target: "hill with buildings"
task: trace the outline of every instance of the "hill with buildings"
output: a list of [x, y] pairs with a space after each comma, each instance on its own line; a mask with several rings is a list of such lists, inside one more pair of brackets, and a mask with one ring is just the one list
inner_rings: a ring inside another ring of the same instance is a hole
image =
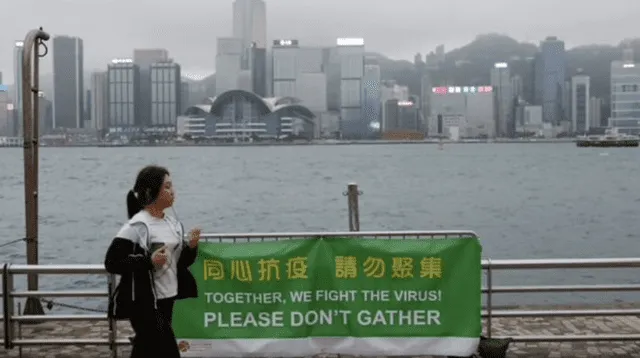
[[[510, 66], [512, 75], [519, 75], [523, 80], [525, 95], [532, 92], [533, 74], [533, 59], [539, 48], [536, 44], [521, 42], [504, 35], [494, 34], [478, 35], [474, 41], [464, 46], [446, 53], [444, 62], [439, 65], [438, 69], [431, 72], [433, 86], [442, 85], [484, 85], [490, 83], [490, 70], [496, 62], [508, 62]], [[621, 59], [623, 48], [628, 47], [632, 48], [636, 53], [640, 54], [640, 39], [625, 40], [616, 46], [608, 45], [588, 45], [567, 49], [566, 54], [568, 79], [579, 72], [589, 75], [591, 79], [591, 95], [608, 101], [610, 82], [610, 61]], [[408, 86], [412, 92], [417, 92], [420, 87], [420, 80], [414, 67], [407, 67], [407, 61], [391, 61], [380, 61], [381, 69], [384, 79], [394, 79], [400, 84]]]

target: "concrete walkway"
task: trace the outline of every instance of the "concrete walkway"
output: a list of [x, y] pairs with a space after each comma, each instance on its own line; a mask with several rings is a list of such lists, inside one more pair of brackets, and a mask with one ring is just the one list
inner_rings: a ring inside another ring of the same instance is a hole
[[[640, 318], [634, 316], [624, 317], [545, 318], [521, 318], [493, 319], [494, 336], [586, 334], [640, 334]], [[507, 357], [551, 358], [616, 357], [640, 357], [640, 342], [590, 342], [568, 343], [512, 343]], [[22, 326], [22, 337], [26, 339], [67, 338], [108, 338], [107, 323], [96, 323], [72, 322], [60, 323], [50, 322], [37, 325]], [[49, 346], [45, 347], [22, 348], [22, 357], [70, 358], [74, 357], [93, 358], [111, 357], [108, 347], [85, 346], [81, 347]], [[125, 338], [132, 333], [127, 322], [118, 322], [118, 334], [120, 338]], [[0, 357], [19, 357], [19, 348], [7, 351], [0, 347]], [[129, 347], [118, 348], [118, 357], [129, 357]]]

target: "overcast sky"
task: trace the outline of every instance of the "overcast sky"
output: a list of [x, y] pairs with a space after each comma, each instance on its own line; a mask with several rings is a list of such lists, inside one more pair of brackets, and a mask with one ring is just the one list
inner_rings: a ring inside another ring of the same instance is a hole
[[[593, 43], [616, 43], [625, 38], [640, 37], [640, 0], [382, 0], [267, 0], [268, 39], [297, 38], [304, 45], [332, 45], [337, 37], [364, 37], [367, 49], [395, 58], [412, 59], [416, 52], [427, 53], [440, 43], [445, 44], [447, 51], [470, 42], [477, 34], [492, 32], [503, 33], [523, 41], [537, 42], [548, 35], [555, 35], [566, 41], [568, 47]], [[15, 40], [23, 39], [28, 30], [42, 25], [49, 33], [79, 36], [84, 40], [85, 70], [104, 69], [111, 58], [132, 56], [132, 48], [159, 47], [168, 49], [172, 57], [183, 66], [183, 71], [198, 74], [208, 74], [214, 71], [216, 37], [231, 35], [231, 0], [0, 0], [0, 22], [3, 28], [0, 34], [0, 67], [5, 83], [12, 83], [12, 47]], [[43, 71], [50, 72], [51, 56], [43, 60]]]

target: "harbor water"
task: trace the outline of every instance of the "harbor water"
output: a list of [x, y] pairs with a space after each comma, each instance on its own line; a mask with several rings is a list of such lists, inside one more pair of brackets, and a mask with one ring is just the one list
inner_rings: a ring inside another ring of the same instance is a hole
[[[572, 143], [540, 144], [450, 144], [441, 150], [435, 145], [384, 145], [241, 147], [69, 148], [42, 148], [40, 167], [40, 263], [101, 263], [110, 240], [126, 219], [125, 194], [132, 187], [138, 168], [151, 163], [167, 166], [172, 174], [177, 193], [176, 209], [186, 228], [199, 226], [206, 232], [346, 231], [348, 223], [346, 198], [342, 195], [348, 182], [357, 182], [363, 192], [360, 198], [360, 219], [362, 231], [463, 229], [476, 231], [482, 239], [483, 256], [498, 259], [634, 257], [640, 255], [640, 151], [633, 148], [578, 148]], [[24, 201], [22, 149], [5, 147], [0, 152], [0, 243], [24, 237]], [[495, 285], [521, 284], [636, 283], [639, 275], [622, 274], [618, 271], [583, 271], [566, 273], [527, 271], [497, 275]], [[581, 302], [607, 300], [640, 301], [638, 294], [599, 294], [582, 294], [509, 296], [498, 301], [505, 303]], [[42, 289], [103, 288], [105, 279], [87, 277], [53, 277], [39, 281]], [[20, 243], [0, 248], [0, 262], [25, 263], [25, 244]]]

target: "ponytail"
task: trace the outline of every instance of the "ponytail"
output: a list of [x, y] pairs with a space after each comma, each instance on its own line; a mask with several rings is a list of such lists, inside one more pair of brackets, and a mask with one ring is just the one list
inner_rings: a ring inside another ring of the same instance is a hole
[[142, 207], [136, 195], [133, 190], [130, 190], [127, 195], [126, 202], [127, 202], [127, 206], [128, 216], [130, 220], [135, 214], [136, 214], [142, 210]]

